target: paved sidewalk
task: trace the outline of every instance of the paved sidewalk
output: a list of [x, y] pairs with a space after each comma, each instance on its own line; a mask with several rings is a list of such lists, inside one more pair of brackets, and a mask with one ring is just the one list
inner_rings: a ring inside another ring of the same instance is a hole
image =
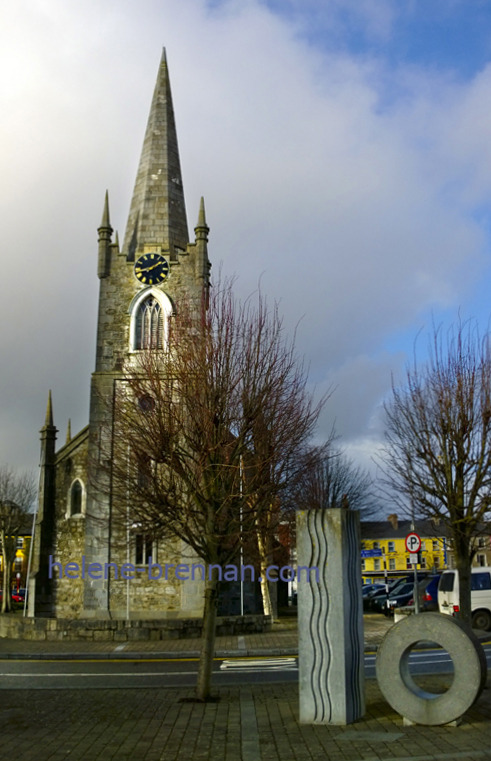
[[[193, 690], [185, 688], [71, 690], [0, 690], [0, 761], [124, 761], [482, 761], [491, 760], [491, 689], [486, 689], [458, 727], [404, 727], [402, 718], [391, 709], [382, 696], [375, 680], [366, 680], [366, 716], [348, 727], [300, 725], [298, 719], [298, 684], [257, 684], [231, 688], [214, 688], [219, 702], [204, 704], [180, 701], [193, 697]], [[19, 640], [0, 640], [0, 659], [17, 655], [29, 658], [67, 656], [72, 653], [89, 657], [120, 657], [124, 652], [131, 658], [161, 656], [164, 646], [174, 657], [196, 651], [197, 640], [184, 640], [125, 643], [125, 650], [116, 650], [116, 643], [82, 642], [23, 642]], [[297, 652], [296, 621], [286, 620], [275, 626], [270, 634], [218, 638], [217, 649], [242, 655], [252, 651], [264, 653]], [[368, 649], [375, 648], [392, 622], [380, 616], [365, 616], [365, 638]], [[420, 685], [432, 691], [448, 687], [450, 676], [426, 678]]]
[[383, 699], [374, 680], [366, 680], [367, 709], [365, 718], [347, 727], [300, 725], [298, 721], [298, 687], [292, 684], [256, 685], [240, 688], [219, 689], [219, 702], [205, 704], [183, 703], [178, 700], [192, 696], [192, 690], [177, 689], [83, 690], [24, 690], [0, 691], [0, 759], [22, 761], [211, 761], [380, 761], [485, 761], [491, 758], [491, 692], [487, 689], [473, 708], [468, 711], [459, 727], [404, 727], [400, 718]]
[[[191, 657], [199, 655], [199, 639], [137, 640], [120, 643], [89, 640], [70, 641], [66, 640], [25, 640], [0, 638], [0, 659], [22, 657], [67, 657], [72, 654], [107, 657], [147, 657], [151, 655], [158, 657]], [[244, 656], [265, 655], [296, 655], [298, 650], [297, 618], [290, 617], [282, 619], [274, 624], [271, 632], [238, 636], [221, 636], [216, 638], [215, 652], [218, 657], [240, 654]], [[378, 614], [365, 614], [364, 619], [365, 645], [367, 649], [375, 648], [381, 641], [386, 632], [392, 625], [392, 620]]]

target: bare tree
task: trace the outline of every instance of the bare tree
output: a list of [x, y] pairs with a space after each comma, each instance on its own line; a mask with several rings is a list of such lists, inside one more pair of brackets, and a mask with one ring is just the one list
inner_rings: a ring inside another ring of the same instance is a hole
[[295, 450], [312, 431], [320, 409], [307, 393], [304, 369], [296, 364], [292, 342], [286, 338], [277, 309], [269, 310], [261, 295], [241, 305], [234, 298], [230, 282], [214, 288], [208, 304], [182, 306], [169, 331], [169, 349], [141, 352], [126, 368], [125, 383], [121, 383], [115, 399], [111, 460], [111, 488], [121, 504], [131, 504], [129, 519], [150, 536], [183, 540], [205, 563], [206, 571], [202, 649], [197, 684], [197, 698], [207, 700], [210, 691], [219, 583], [217, 567], [237, 560], [240, 545], [256, 535], [257, 528], [276, 501], [285, 481], [291, 476]]
[[33, 503], [36, 493], [36, 487], [33, 475], [29, 473], [17, 474], [13, 468], [8, 465], [0, 466], [0, 539], [2, 547], [3, 581], [2, 613], [11, 612], [11, 577], [12, 565], [15, 559], [17, 546], [17, 539], [25, 523], [27, 515]]
[[352, 460], [340, 449], [334, 445], [335, 438], [334, 433], [328, 442], [307, 452], [300, 489], [296, 497], [296, 501], [298, 509], [320, 509], [347, 508], [360, 511], [362, 518], [366, 518], [375, 513], [378, 507], [373, 487], [373, 482], [369, 472], [354, 464]]
[[386, 441], [382, 464], [386, 486], [396, 492], [409, 514], [440, 519], [448, 528], [460, 581], [460, 617], [467, 622], [471, 620], [470, 582], [472, 558], [475, 551], [474, 537], [482, 523], [490, 514], [491, 496], [491, 361], [489, 335], [481, 336], [475, 323], [457, 324], [444, 338], [440, 330], [433, 330], [429, 361], [419, 366], [416, 361], [407, 371], [405, 385], [401, 388], [393, 388], [392, 399], [386, 406]]
[[247, 390], [243, 400], [244, 413], [252, 422], [249, 443], [247, 449], [245, 477], [252, 473], [254, 488], [249, 495], [249, 505], [256, 517], [256, 535], [260, 572], [260, 580], [264, 614], [274, 616], [266, 570], [271, 563], [279, 526], [284, 519], [289, 506], [287, 498], [302, 480], [306, 469], [309, 465], [305, 456], [299, 456], [302, 451], [308, 451], [307, 445], [314, 432], [320, 410], [328, 395], [323, 397], [317, 405], [313, 406], [311, 396], [307, 391], [307, 376], [303, 364], [298, 362], [294, 349], [294, 343], [283, 344], [280, 351], [270, 352], [271, 339], [281, 331], [281, 321], [275, 308], [270, 322], [263, 309], [255, 334], [250, 334], [246, 349], [248, 364], [267, 369], [268, 381], [254, 382]]

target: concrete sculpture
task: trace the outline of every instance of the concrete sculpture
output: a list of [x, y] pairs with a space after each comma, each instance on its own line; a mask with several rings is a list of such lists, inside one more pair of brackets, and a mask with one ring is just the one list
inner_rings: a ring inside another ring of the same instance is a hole
[[343, 725], [351, 723], [362, 717], [365, 711], [363, 654], [364, 650], [362, 606], [360, 578], [360, 538], [359, 517], [357, 512], [344, 509], [300, 511], [297, 515], [298, 605], [300, 718], [301, 723], [310, 723]]
[[[482, 647], [470, 629], [454, 618], [436, 613], [426, 613], [422, 615], [411, 616], [395, 624], [387, 633], [377, 653], [376, 670], [379, 686], [388, 703], [409, 722], [424, 725], [441, 725], [453, 722], [461, 717], [477, 699], [485, 686], [487, 674], [486, 658]], [[454, 664], [454, 675], [452, 684], [445, 694], [434, 694], [421, 689], [410, 674], [409, 657], [412, 649], [422, 641], [439, 643], [449, 654]]]

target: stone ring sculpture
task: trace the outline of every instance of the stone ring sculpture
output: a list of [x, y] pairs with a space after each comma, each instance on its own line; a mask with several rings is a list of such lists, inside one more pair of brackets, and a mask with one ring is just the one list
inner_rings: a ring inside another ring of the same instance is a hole
[[[487, 676], [487, 665], [483, 648], [471, 630], [456, 619], [439, 613], [425, 613], [410, 616], [396, 624], [388, 631], [378, 650], [376, 661], [376, 673], [380, 689], [388, 703], [407, 720], [413, 723], [425, 725], [442, 725], [450, 723], [461, 717], [472, 705], [479, 696], [485, 685]], [[454, 677], [451, 687], [443, 694], [434, 694], [421, 689], [412, 678], [409, 668], [409, 655], [414, 646], [423, 641], [438, 643], [449, 653], [454, 665]]]

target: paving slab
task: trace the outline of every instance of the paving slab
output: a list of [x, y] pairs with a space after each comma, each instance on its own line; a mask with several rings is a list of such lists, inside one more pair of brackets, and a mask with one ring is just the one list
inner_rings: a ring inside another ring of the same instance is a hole
[[374, 679], [366, 683], [367, 709], [365, 717], [348, 727], [300, 725], [298, 719], [298, 687], [291, 684], [257, 685], [217, 690], [219, 702], [202, 704], [179, 701], [192, 696], [192, 690], [179, 689], [85, 690], [44, 690], [2, 691], [0, 707], [0, 759], [16, 758], [20, 761], [50, 761], [66, 759], [73, 761], [267, 761], [416, 761], [480, 761], [491, 758], [491, 695], [488, 689], [465, 716], [459, 727], [404, 727], [401, 719], [383, 699]]
[[[300, 725], [298, 718], [298, 685], [287, 683], [215, 689], [219, 702], [202, 704], [179, 701], [193, 696], [193, 689], [167, 688], [158, 689], [38, 690], [4, 690], [0, 692], [0, 761], [14, 758], [18, 761], [179, 761], [491, 761], [491, 689], [486, 689], [458, 727], [403, 726], [403, 720], [384, 700], [375, 680], [366, 680], [366, 715], [348, 727]], [[0, 640], [0, 659], [13, 656], [38, 657], [76, 656], [97, 657], [161, 657], [164, 645], [170, 657], [185, 657], [186, 653], [197, 654], [199, 640], [181, 640], [121, 643], [83, 642], [34, 642], [15, 640]], [[281, 621], [267, 634], [217, 638], [217, 650], [243, 656], [254, 650], [263, 654], [295, 653], [297, 644], [296, 621]], [[375, 649], [393, 622], [375, 614], [365, 617], [365, 642], [368, 649]], [[432, 677], [427, 689], [444, 688], [445, 677]]]

